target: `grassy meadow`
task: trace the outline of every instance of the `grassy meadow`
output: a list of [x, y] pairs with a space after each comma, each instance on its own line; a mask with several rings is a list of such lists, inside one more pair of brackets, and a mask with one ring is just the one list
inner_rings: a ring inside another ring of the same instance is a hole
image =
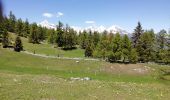
[[[69, 60], [53, 58], [47, 58], [39, 57], [32, 55], [26, 54], [22, 52], [20, 53], [15, 52], [11, 49], [6, 49], [0, 48], [0, 99], [3, 100], [66, 100], [116, 100], [120, 100], [125, 99], [130, 100], [134, 99], [135, 100], [170, 100], [170, 75], [166, 74], [166, 72], [168, 73], [170, 69], [170, 66], [166, 65], [148, 64], [121, 64], [113, 63], [113, 64], [103, 61], [95, 61], [77, 60]], [[50, 56], [56, 56], [61, 53], [65, 57], [73, 57], [84, 58], [84, 50], [78, 49], [70, 51], [66, 51], [54, 48], [52, 45], [44, 43], [45, 44], [32, 44], [27, 42], [29, 41], [25, 38], [22, 38], [24, 49], [29, 52], [34, 52], [34, 50], [36, 54], [41, 54]], [[16, 35], [10, 34], [10, 38], [14, 39]], [[91, 80], [80, 80], [85, 77], [87, 77]], [[80, 78], [77, 80], [71, 79], [73, 78]]]
[[[18, 53], [14, 52], [9, 49], [4, 49], [0, 48], [0, 96], [1, 100], [14, 100], [18, 99], [31, 100], [76, 100], [109, 100], [120, 99], [120, 100], [124, 99], [133, 100], [131, 99], [139, 100], [143, 99], [150, 100], [170, 100], [170, 84], [168, 75], [163, 76], [163, 73], [160, 72], [160, 69], [165, 70], [169, 70], [170, 68], [169, 66], [162, 66], [154, 64], [127, 64], [129, 65], [123, 64], [113, 64], [102, 61], [90, 61], [80, 60], [78, 64], [75, 60], [69, 60], [57, 59], [38, 57], [30, 55], [23, 53]], [[72, 80], [71, 77], [78, 78], [88, 77], [91, 79], [87, 81], [83, 80]]]
[[[54, 45], [50, 44], [49, 44], [45, 42], [41, 44], [36, 44], [28, 43], [28, 38], [21, 37], [23, 43], [24, 49], [25, 50], [32, 53], [36, 52], [34, 53], [39, 54], [43, 54], [49, 56], [57, 56], [59, 55], [61, 57], [78, 57], [83, 58], [84, 56], [84, 50], [82, 49], [78, 49], [80, 48], [76, 49], [67, 51], [55, 48]], [[13, 40], [14, 42], [16, 35], [12, 33], [9, 34], [12, 41]]]

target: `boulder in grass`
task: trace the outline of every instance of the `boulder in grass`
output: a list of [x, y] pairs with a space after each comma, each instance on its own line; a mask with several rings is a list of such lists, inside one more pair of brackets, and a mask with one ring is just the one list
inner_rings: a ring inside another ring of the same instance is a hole
[[76, 63], [79, 63], [79, 61], [76, 61]]
[[91, 79], [88, 77], [84, 77], [84, 80], [89, 81]]

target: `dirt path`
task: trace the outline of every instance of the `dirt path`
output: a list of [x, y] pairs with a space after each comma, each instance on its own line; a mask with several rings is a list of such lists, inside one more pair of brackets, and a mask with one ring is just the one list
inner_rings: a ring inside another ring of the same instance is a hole
[[22, 51], [22, 53], [23, 53], [35, 56], [46, 58], [51, 58], [62, 59], [75, 60], [81, 60], [94, 61], [101, 61], [99, 59], [85, 58], [80, 58], [76, 57], [78, 58], [65, 57], [61, 57], [53, 56], [49, 56], [42, 54], [35, 54], [31, 52], [26, 51]]

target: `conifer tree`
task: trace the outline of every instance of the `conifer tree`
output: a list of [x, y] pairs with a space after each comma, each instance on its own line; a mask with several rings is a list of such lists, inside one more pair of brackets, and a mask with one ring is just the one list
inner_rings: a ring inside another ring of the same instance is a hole
[[95, 30], [93, 38], [94, 44], [95, 48], [100, 40], [100, 34], [96, 31]]
[[131, 46], [131, 42], [126, 34], [125, 34], [122, 39], [122, 52], [123, 62], [129, 61], [130, 60], [131, 48], [132, 50]]
[[5, 15], [3, 19], [4, 28], [8, 31], [10, 30], [8, 30], [10, 26], [9, 20]]
[[56, 41], [58, 45], [58, 47], [62, 47], [63, 45], [63, 40], [64, 42], [63, 37], [63, 32], [64, 34], [63, 27], [63, 23], [62, 23], [59, 21], [57, 28], [57, 37]]
[[105, 60], [107, 60], [109, 55], [111, 55], [110, 52], [112, 50], [111, 43], [108, 38], [108, 35], [107, 31], [104, 31], [98, 44], [93, 53], [94, 57], [103, 58]]
[[15, 15], [11, 12], [13, 11], [10, 11], [9, 18], [9, 24], [8, 31], [13, 32], [15, 32], [16, 19]]
[[44, 27], [39, 26], [37, 32], [38, 36], [38, 40], [41, 41], [45, 40], [45, 36], [46, 32], [43, 28]]
[[69, 46], [70, 49], [74, 48], [76, 44], [76, 32], [73, 30], [75, 29], [69, 28], [69, 36], [68, 40]]
[[57, 35], [55, 31], [56, 30], [51, 29], [47, 30], [47, 32], [48, 36], [49, 34], [48, 38], [48, 42], [52, 44], [56, 43], [56, 41]]
[[130, 53], [130, 58], [129, 59], [130, 63], [134, 63], [138, 62], [138, 56], [137, 52], [135, 48], [132, 48], [131, 52]]
[[30, 35], [30, 26], [28, 20], [27, 18], [23, 26], [23, 36], [26, 37]]
[[29, 42], [32, 43], [39, 43], [38, 34], [38, 28], [36, 23], [33, 23], [31, 26], [31, 30], [29, 38]]
[[4, 25], [4, 20], [2, 20], [2, 22], [0, 24], [0, 42], [2, 42], [2, 44], [3, 48], [7, 48], [9, 44], [9, 38], [8, 33]]
[[6, 29], [2, 29], [4, 30], [1, 30], [2, 34], [2, 44], [3, 48], [7, 48], [9, 45], [9, 38], [8, 33]]
[[136, 48], [139, 55], [138, 54], [139, 58], [139, 61], [145, 62], [152, 61], [154, 58], [154, 48], [155, 38], [153, 30], [149, 31], [147, 31], [142, 34], [139, 40], [138, 44]]
[[116, 33], [112, 43], [112, 53], [113, 51], [112, 61], [117, 62], [115, 61], [121, 60], [122, 50], [121, 46], [122, 48], [122, 39], [119, 33]]
[[73, 29], [68, 26], [70, 25], [66, 25], [66, 28], [64, 29], [63, 38], [63, 49], [71, 49], [75, 48], [76, 42], [76, 33]]
[[67, 23], [63, 33], [63, 48], [65, 49], [69, 49], [70, 47], [69, 42], [70, 34], [69, 30], [70, 32], [70, 28]]
[[90, 41], [92, 40], [88, 40], [88, 41], [85, 51], [85, 57], [92, 57], [93, 55], [93, 47], [94, 47], [92, 42]]
[[18, 34], [16, 35], [23, 36], [23, 23], [21, 18], [17, 20], [19, 21], [16, 22], [15, 32]]
[[19, 36], [17, 36], [15, 42], [14, 47], [14, 51], [19, 52], [23, 50], [23, 47], [22, 42]]
[[164, 60], [166, 56], [166, 44], [167, 38], [166, 40], [167, 34], [166, 30], [162, 29], [156, 36], [156, 40], [157, 52], [157, 62], [162, 62], [163, 63], [166, 61]]
[[134, 28], [134, 33], [132, 35], [132, 40], [133, 46], [135, 49], [137, 45], [140, 37], [143, 33], [145, 31], [143, 30], [140, 22], [138, 22], [138, 24], [136, 28], [135, 30]]
[[165, 48], [166, 42], [166, 38], [167, 34], [166, 30], [162, 29], [164, 30], [162, 30], [158, 33], [156, 37], [157, 41], [158, 48], [162, 50]]
[[79, 38], [80, 36], [80, 47], [83, 49], [85, 49], [87, 44], [88, 35], [86, 31], [85, 30], [80, 34]]

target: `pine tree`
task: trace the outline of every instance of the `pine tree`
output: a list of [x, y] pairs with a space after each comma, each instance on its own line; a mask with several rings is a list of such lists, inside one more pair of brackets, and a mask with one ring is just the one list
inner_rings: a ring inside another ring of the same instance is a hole
[[15, 32], [16, 19], [15, 15], [11, 12], [13, 11], [10, 11], [9, 18], [9, 24], [8, 31], [13, 32]]
[[163, 50], [165, 48], [166, 40], [167, 33], [164, 29], [162, 30], [158, 33], [156, 37], [158, 46], [159, 49]]
[[94, 47], [91, 41], [92, 40], [88, 40], [88, 41], [85, 51], [85, 57], [92, 57], [93, 55], [93, 47]]
[[0, 23], [0, 42], [2, 42], [2, 41], [1, 38], [2, 40], [2, 35], [4, 31], [4, 28], [3, 23]]
[[69, 42], [70, 34], [69, 30], [70, 32], [70, 28], [68, 24], [67, 23], [63, 33], [63, 48], [65, 49], [69, 49], [70, 47]]
[[5, 16], [3, 19], [4, 28], [8, 31], [10, 30], [8, 30], [10, 26], [9, 19]]
[[80, 41], [80, 47], [83, 49], [85, 49], [87, 44], [88, 35], [86, 31], [85, 30], [79, 35]]
[[76, 47], [76, 36], [77, 38], [76, 33], [77, 35], [76, 31], [73, 30], [75, 29], [70, 28], [69, 31], [69, 40], [68, 38], [69, 44], [69, 48], [71, 49]]
[[63, 27], [63, 23], [62, 23], [59, 21], [57, 28], [57, 37], [56, 41], [58, 45], [58, 47], [62, 47], [63, 45], [63, 32], [64, 34]]
[[22, 42], [19, 36], [17, 36], [15, 42], [14, 47], [14, 51], [19, 52], [23, 50], [23, 47]]
[[143, 33], [145, 31], [143, 30], [140, 22], [138, 22], [138, 24], [136, 28], [135, 30], [134, 28], [134, 34], [133, 32], [132, 37], [133, 46], [135, 49], [137, 45], [140, 37]]
[[43, 28], [44, 27], [39, 26], [37, 32], [38, 36], [38, 40], [41, 41], [45, 40], [45, 36], [46, 32]]
[[22, 19], [18, 19], [18, 21], [16, 23], [15, 32], [18, 34], [16, 35], [23, 36], [23, 24]]
[[166, 58], [165, 56], [166, 60], [166, 63], [169, 64], [170, 64], [170, 30], [169, 33], [167, 37], [167, 47]]
[[9, 38], [8, 33], [6, 29], [0, 31], [2, 31], [2, 44], [3, 48], [7, 48], [9, 45]]
[[122, 52], [123, 62], [125, 62], [130, 60], [131, 48], [132, 50], [131, 46], [131, 42], [126, 34], [123, 36], [122, 43]]
[[2, 22], [0, 24], [0, 42], [2, 42], [2, 44], [3, 48], [7, 48], [9, 44], [9, 38], [8, 33], [4, 25], [4, 20], [2, 20]]
[[107, 31], [104, 31], [98, 44], [93, 53], [94, 57], [100, 58], [104, 58], [102, 59], [107, 60], [110, 55], [111, 55], [110, 52], [111, 51], [112, 51], [111, 43], [108, 38], [108, 34]]
[[23, 27], [23, 36], [26, 37], [30, 35], [30, 26], [27, 18], [26, 20]]
[[51, 29], [47, 30], [47, 32], [48, 36], [49, 34], [48, 38], [48, 42], [52, 44], [56, 43], [56, 41], [57, 35], [55, 30]]
[[99, 33], [95, 31], [94, 34], [93, 39], [94, 43], [93, 41], [95, 48], [100, 40], [100, 34]]
[[145, 62], [152, 61], [154, 58], [154, 48], [155, 38], [153, 30], [149, 31], [147, 31], [142, 34], [138, 42], [138, 44], [136, 48], [139, 55], [138, 54], [139, 58], [139, 61]]
[[29, 38], [29, 42], [32, 43], [39, 43], [38, 34], [38, 28], [36, 23], [33, 23], [31, 26], [31, 30]]
[[166, 43], [167, 39], [166, 40], [167, 33], [164, 29], [160, 31], [156, 36], [156, 40], [157, 44], [156, 43], [157, 47], [157, 62], [162, 62], [162, 64], [165, 60], [164, 61], [166, 54], [165, 55], [166, 51], [166, 49], [165, 51], [166, 47]]
[[64, 29], [63, 38], [63, 49], [67, 50], [70, 49], [74, 49], [76, 44], [76, 31], [75, 33], [74, 29], [70, 28], [69, 25], [66, 25], [66, 28]]
[[138, 62], [138, 55], [136, 49], [132, 48], [132, 49], [130, 53], [130, 58], [129, 56], [130, 63], [134, 63]]
[[122, 48], [122, 39], [119, 33], [116, 33], [113, 40], [112, 45], [112, 54], [113, 52], [112, 56], [113, 54], [112, 58], [109, 59], [113, 59], [111, 60], [115, 62], [121, 60], [122, 50], [121, 46]]

